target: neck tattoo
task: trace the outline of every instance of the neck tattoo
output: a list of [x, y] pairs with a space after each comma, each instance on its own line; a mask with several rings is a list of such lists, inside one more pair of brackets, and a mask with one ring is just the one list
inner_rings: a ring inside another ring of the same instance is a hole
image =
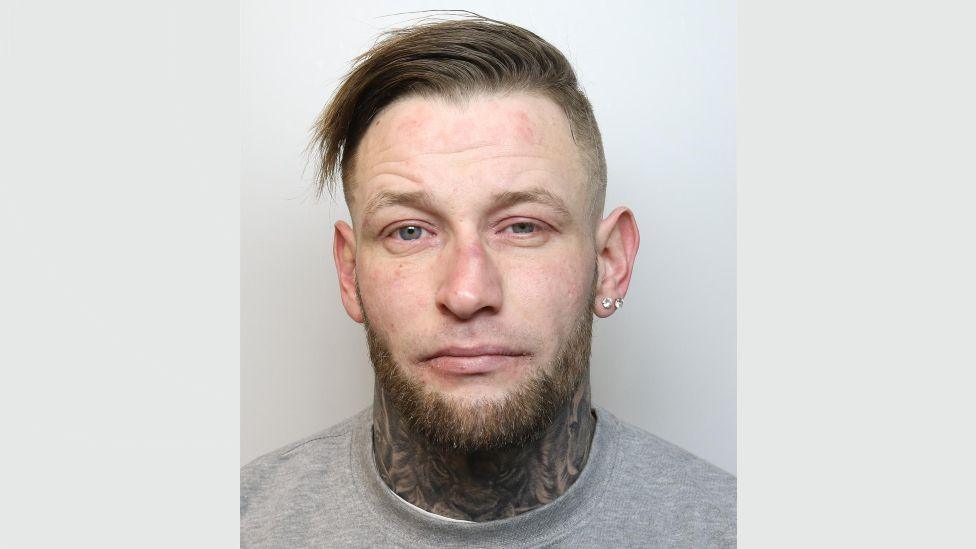
[[432, 445], [426, 438], [411, 431], [378, 384], [374, 393], [373, 418], [373, 456], [379, 475], [388, 487], [402, 499], [424, 510], [446, 517], [480, 522], [512, 517], [549, 503], [565, 492], [578, 478], [586, 464], [597, 419], [591, 410], [589, 376], [583, 379], [570, 399], [557, 411], [554, 421], [541, 436], [520, 447], [469, 452]]

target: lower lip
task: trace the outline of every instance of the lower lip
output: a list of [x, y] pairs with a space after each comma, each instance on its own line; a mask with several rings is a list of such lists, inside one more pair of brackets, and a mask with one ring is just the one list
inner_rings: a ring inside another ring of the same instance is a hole
[[500, 355], [480, 355], [471, 357], [449, 356], [440, 356], [428, 361], [431, 367], [443, 373], [458, 375], [469, 375], [491, 373], [522, 358], [522, 356]]

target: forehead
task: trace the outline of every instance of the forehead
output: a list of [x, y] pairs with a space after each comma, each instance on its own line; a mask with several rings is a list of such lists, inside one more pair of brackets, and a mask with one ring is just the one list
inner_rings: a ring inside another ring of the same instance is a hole
[[576, 195], [582, 188], [582, 168], [578, 150], [572, 138], [569, 122], [562, 110], [549, 98], [528, 94], [512, 94], [501, 96], [477, 96], [458, 102], [440, 98], [410, 97], [398, 100], [386, 108], [375, 118], [359, 145], [354, 165], [354, 202], [360, 204], [371, 195], [395, 184], [412, 184], [434, 192], [447, 185], [456, 190], [460, 187], [468, 196], [474, 191], [496, 192], [520, 179], [565, 195]]

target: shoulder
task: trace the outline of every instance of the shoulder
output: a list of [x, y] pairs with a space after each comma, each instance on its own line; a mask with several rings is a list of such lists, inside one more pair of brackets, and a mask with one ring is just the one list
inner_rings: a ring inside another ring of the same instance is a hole
[[597, 408], [601, 418], [606, 418], [614, 427], [614, 434], [623, 464], [645, 472], [661, 481], [687, 483], [704, 492], [712, 492], [718, 495], [727, 495], [730, 490], [734, 494], [736, 479], [733, 475], [680, 447], [628, 422], [621, 420], [605, 409]]
[[337, 441], [346, 439], [361, 422], [362, 416], [368, 412], [369, 407], [353, 415], [334, 425], [296, 441], [292, 442], [265, 454], [253, 460], [241, 468], [242, 475], [256, 475], [266, 470], [279, 467], [288, 463], [302, 460]]
[[293, 489], [296, 483], [307, 481], [312, 470], [326, 474], [316, 476], [323, 479], [339, 473], [338, 469], [344, 464], [351, 436], [370, 412], [370, 407], [332, 426], [260, 456], [242, 467], [240, 471], [242, 514], [249, 500], [270, 492]]
[[653, 509], [657, 519], [681, 530], [709, 531], [723, 538], [735, 536], [737, 485], [735, 476], [678, 446], [625, 421], [621, 420], [602, 408], [598, 408], [599, 417], [607, 419], [613, 431], [617, 454], [613, 484], [619, 498], [628, 499], [645, 509]]

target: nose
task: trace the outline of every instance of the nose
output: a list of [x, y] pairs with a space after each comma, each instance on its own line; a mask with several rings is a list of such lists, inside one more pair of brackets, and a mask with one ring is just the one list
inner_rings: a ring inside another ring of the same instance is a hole
[[502, 287], [500, 275], [492, 259], [487, 253], [479, 238], [457, 238], [441, 259], [442, 275], [436, 298], [439, 308], [462, 320], [468, 320], [482, 312], [498, 312], [502, 303]]

